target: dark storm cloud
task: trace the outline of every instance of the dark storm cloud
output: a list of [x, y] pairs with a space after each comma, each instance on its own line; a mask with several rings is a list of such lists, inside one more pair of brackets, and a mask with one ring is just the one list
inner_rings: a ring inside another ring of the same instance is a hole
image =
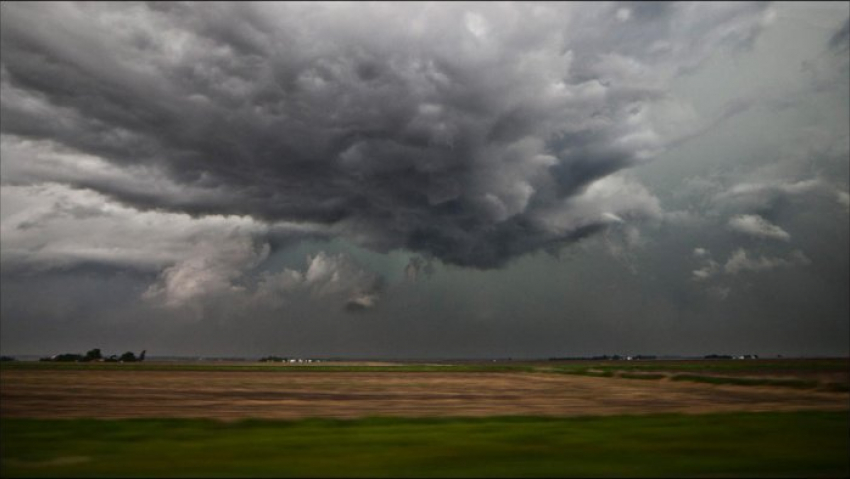
[[[226, 4], [38, 4], [4, 3], [2, 21], [2, 131], [7, 138], [43, 141], [95, 157], [133, 180], [114, 182], [114, 176], [64, 175], [58, 181], [92, 189], [137, 208], [205, 214], [245, 215], [264, 221], [292, 221], [326, 225], [327, 231], [381, 252], [402, 247], [460, 265], [493, 268], [523, 253], [574, 241], [606, 226], [602, 213], [621, 215], [623, 211], [600, 205], [595, 217], [556, 222], [543, 220], [557, 213], [572, 218], [571, 199], [581, 197], [592, 183], [651, 157], [665, 145], [649, 112], [666, 96], [666, 78], [697, 66], [718, 45], [745, 46], [761, 28], [764, 5], [642, 4], [483, 5], [239, 3]], [[56, 181], [56, 172], [44, 171], [35, 176]]]
[[151, 354], [323, 357], [535, 357], [610, 354], [847, 354], [849, 299], [847, 83], [846, 4], [705, 2], [527, 3], [75, 3], [1, 2], [0, 57], [0, 340], [3, 354], [146, 350]]

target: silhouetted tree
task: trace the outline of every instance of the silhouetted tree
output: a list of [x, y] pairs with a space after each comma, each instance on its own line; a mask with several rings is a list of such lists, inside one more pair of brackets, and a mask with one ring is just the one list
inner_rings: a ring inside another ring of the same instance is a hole
[[83, 359], [83, 361], [93, 361], [100, 360], [102, 359], [101, 350], [97, 348], [96, 348], [87, 352]]
[[48, 358], [42, 358], [41, 361], [47, 361], [70, 362], [76, 362], [83, 361], [84, 357], [79, 354], [67, 353], [65, 354], [61, 354]]
[[261, 362], [287, 362], [289, 358], [284, 358], [276, 356], [266, 356], [268, 357], [264, 357], [259, 360]]
[[122, 362], [135, 362], [137, 361], [136, 357], [133, 352], [128, 351], [121, 355], [119, 359]]

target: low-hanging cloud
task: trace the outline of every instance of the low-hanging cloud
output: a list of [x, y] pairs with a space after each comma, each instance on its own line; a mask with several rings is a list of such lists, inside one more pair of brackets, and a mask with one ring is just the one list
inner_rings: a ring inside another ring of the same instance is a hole
[[[769, 18], [765, 4], [640, 3], [606, 4], [338, 4], [241, 2], [224, 4], [3, 4], [0, 79], [3, 144], [47, 149], [46, 159], [65, 154], [65, 168], [27, 166], [32, 155], [4, 158], [4, 181], [32, 184], [47, 180], [88, 188], [138, 209], [205, 215], [234, 215], [258, 221], [305, 223], [380, 252], [401, 248], [460, 265], [491, 269], [523, 253], [571, 242], [608, 227], [613, 219], [657, 217], [659, 204], [641, 186], [611, 176], [662, 151], [677, 123], [672, 111], [687, 110], [668, 93], [668, 80], [697, 68], [716, 49], [748, 47]], [[372, 306], [371, 292], [352, 299], [352, 308]]]
[[739, 215], [732, 217], [729, 221], [728, 225], [731, 230], [750, 236], [757, 238], [778, 240], [781, 241], [789, 241], [791, 237], [789, 233], [780, 227], [770, 222], [758, 215], [748, 214], [750, 215]]
[[260, 303], [264, 307], [276, 307], [282, 305], [294, 296], [308, 296], [314, 299], [337, 301], [346, 311], [353, 312], [371, 309], [377, 305], [384, 287], [384, 280], [381, 276], [366, 270], [350, 257], [344, 253], [330, 254], [321, 251], [313, 255], [308, 255], [305, 271], [286, 268], [279, 272], [266, 272], [261, 275], [252, 293], [251, 300]]
[[163, 270], [158, 279], [144, 294], [144, 298], [166, 308], [183, 310], [193, 313], [190, 317], [204, 317], [204, 308], [222, 301], [253, 311], [279, 310], [291, 301], [306, 298], [334, 303], [348, 311], [357, 311], [375, 308], [384, 284], [381, 277], [364, 269], [345, 254], [329, 254], [321, 251], [314, 255], [307, 255], [305, 269], [284, 268], [279, 271], [253, 272], [269, 255], [269, 245], [241, 237], [215, 243], [207, 242], [197, 245], [186, 258]]

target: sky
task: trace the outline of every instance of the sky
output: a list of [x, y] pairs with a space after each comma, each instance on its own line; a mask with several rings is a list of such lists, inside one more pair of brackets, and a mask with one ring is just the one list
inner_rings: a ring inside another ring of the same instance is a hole
[[843, 356], [850, 354], [850, 31], [850, 4], [844, 2], [336, 3], [95, 3], [3, 2], [0, 7], [0, 344], [3, 355], [78, 353], [97, 347], [109, 354], [146, 349], [149, 355], [377, 358], [543, 358], [609, 354]]

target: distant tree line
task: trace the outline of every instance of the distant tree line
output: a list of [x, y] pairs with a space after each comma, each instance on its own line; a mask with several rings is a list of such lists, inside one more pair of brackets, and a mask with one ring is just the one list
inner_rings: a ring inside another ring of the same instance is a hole
[[85, 355], [73, 353], [68, 353], [60, 354], [49, 357], [41, 358], [40, 361], [61, 362], [139, 362], [145, 359], [146, 350], [143, 350], [138, 357], [132, 352], [128, 351], [119, 356], [115, 355], [111, 355], [107, 357], [103, 356], [99, 347], [88, 351]]
[[658, 358], [654, 355], [646, 355], [624, 356], [618, 355], [614, 355], [583, 356], [571, 357], [552, 357], [548, 359], [551, 361], [580, 360], [593, 360], [597, 361], [602, 360], [653, 360]]
[[[613, 355], [583, 356], [561, 357], [553, 357], [549, 358], [549, 361], [561, 361], [590, 360], [598, 361], [603, 360], [654, 360], [658, 357], [654, 355], [646, 355], [624, 356], [618, 355]], [[728, 355], [710, 354], [703, 356], [703, 359], [716, 360], [741, 359], [757, 359], [760, 357], [755, 354], [733, 355]], [[694, 357], [691, 359], [695, 359], [698, 357]]]
[[712, 354], [704, 356], [704, 359], [758, 359], [759, 356], [755, 354], [737, 355], [739, 356], [725, 355]]
[[289, 358], [285, 357], [271, 356], [265, 356], [267, 357], [260, 358], [259, 361], [262, 362], [288, 362]]

